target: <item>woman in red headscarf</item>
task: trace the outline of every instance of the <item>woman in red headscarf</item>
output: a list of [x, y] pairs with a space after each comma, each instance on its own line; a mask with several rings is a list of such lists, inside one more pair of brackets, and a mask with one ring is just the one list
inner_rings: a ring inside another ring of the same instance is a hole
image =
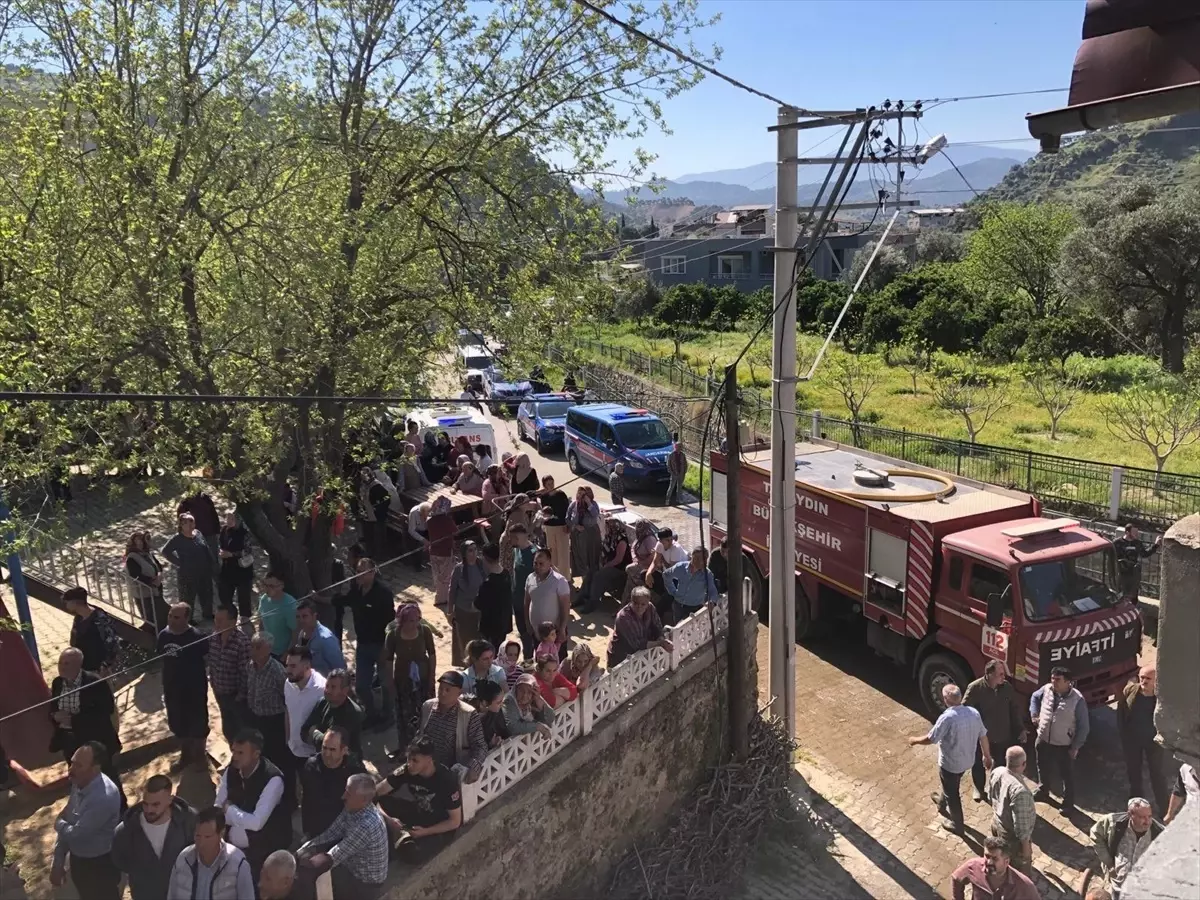
[[436, 670], [436, 655], [433, 630], [422, 619], [420, 607], [412, 602], [401, 604], [396, 613], [397, 624], [386, 636], [380, 666], [382, 672], [392, 674], [381, 679], [395, 702], [398, 752], [402, 754], [419, 730], [422, 703], [434, 696], [434, 674]]

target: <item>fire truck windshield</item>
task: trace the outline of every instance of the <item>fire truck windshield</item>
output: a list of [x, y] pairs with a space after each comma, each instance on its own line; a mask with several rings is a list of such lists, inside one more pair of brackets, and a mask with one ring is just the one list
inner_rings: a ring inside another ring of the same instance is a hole
[[1026, 620], [1038, 622], [1070, 617], [1113, 606], [1118, 600], [1114, 579], [1114, 558], [1111, 550], [1103, 550], [1072, 558], [1023, 566], [1018, 570]]

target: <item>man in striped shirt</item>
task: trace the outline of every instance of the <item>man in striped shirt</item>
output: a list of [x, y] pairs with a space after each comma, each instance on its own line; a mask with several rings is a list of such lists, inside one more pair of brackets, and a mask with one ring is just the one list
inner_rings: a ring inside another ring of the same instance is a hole
[[286, 680], [286, 673], [278, 660], [272, 656], [272, 640], [269, 634], [259, 632], [250, 639], [250, 661], [247, 667], [246, 693], [249, 718], [248, 724], [263, 734], [263, 755], [274, 764], [281, 767], [290, 762], [290, 751], [287, 745], [285, 714], [284, 687]]

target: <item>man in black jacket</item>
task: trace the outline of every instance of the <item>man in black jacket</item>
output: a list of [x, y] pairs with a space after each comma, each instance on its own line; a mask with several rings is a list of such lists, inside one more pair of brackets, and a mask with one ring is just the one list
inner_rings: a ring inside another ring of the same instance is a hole
[[117, 787], [122, 796], [122, 808], [125, 809], [125, 797], [118, 775], [116, 758], [122, 746], [113, 723], [115, 701], [111, 687], [96, 674], [83, 669], [83, 653], [77, 648], [71, 647], [61, 652], [58, 665], [59, 675], [52, 680], [50, 709], [54, 730], [49, 750], [61, 752], [68, 765], [77, 748], [90, 741], [95, 741], [103, 745], [107, 752], [102, 770]]
[[1129, 599], [1136, 603], [1140, 593], [1142, 570], [1142, 559], [1147, 558], [1161, 547], [1161, 534], [1148, 548], [1142, 543], [1137, 528], [1131, 524], [1126, 524], [1122, 537], [1113, 541], [1117, 559], [1118, 594], [1123, 599]]
[[349, 752], [362, 756], [361, 737], [364, 718], [363, 710], [350, 696], [350, 679], [348, 671], [338, 668], [331, 671], [327, 677], [324, 689], [324, 697], [313, 709], [302, 726], [300, 733], [303, 741], [320, 750], [326, 732], [333, 726], [338, 726], [346, 733]]
[[365, 727], [386, 727], [391, 721], [391, 710], [385, 709], [378, 713], [373, 688], [378, 661], [383, 649], [387, 626], [394, 620], [395, 604], [393, 593], [377, 575], [375, 562], [367, 557], [358, 562], [356, 579], [346, 597], [346, 606], [353, 614], [357, 639], [356, 656], [355, 688], [366, 715]]
[[127, 875], [132, 900], [161, 900], [166, 896], [172, 870], [178, 855], [194, 841], [195, 811], [181, 798], [173, 794], [173, 785], [167, 776], [161, 774], [150, 777], [143, 790], [142, 801], [130, 808], [116, 828], [113, 839], [112, 860], [116, 868]]
[[347, 733], [341, 726], [335, 725], [324, 732], [320, 753], [307, 761], [301, 772], [302, 801], [301, 805], [302, 829], [307, 840], [320, 834], [331, 825], [343, 809], [343, 797], [347, 781], [351, 775], [366, 771], [358, 757], [349, 751]]
[[166, 627], [158, 635], [157, 654], [167, 656], [163, 664], [162, 678], [164, 702], [169, 729], [181, 742], [181, 753], [178, 761], [172, 765], [172, 771], [179, 771], [190, 764], [198, 770], [207, 771], [208, 761], [205, 746], [209, 729], [207, 656], [209, 644], [205, 636], [190, 624], [191, 609], [187, 603], [175, 603], [170, 609]]

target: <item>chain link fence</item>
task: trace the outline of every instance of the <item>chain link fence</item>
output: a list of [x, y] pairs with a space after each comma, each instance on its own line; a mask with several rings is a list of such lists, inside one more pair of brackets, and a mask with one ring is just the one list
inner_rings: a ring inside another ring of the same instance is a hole
[[[965, 477], [1034, 494], [1048, 507], [1088, 520], [1131, 522], [1156, 531], [1164, 530], [1178, 519], [1200, 510], [1200, 477], [1071, 458], [1015, 448], [973, 443], [963, 439], [840, 419], [813, 411], [798, 412], [797, 437], [817, 436]], [[574, 353], [599, 356], [618, 364], [613, 367], [637, 377], [666, 383], [679, 394], [713, 397], [722, 389], [723, 373], [698, 373], [676, 359], [656, 357], [598, 341], [583, 339], [575, 341]], [[761, 391], [743, 388], [739, 392], [740, 416], [756, 434], [770, 436], [771, 399]], [[628, 391], [610, 383], [601, 369], [583, 366], [583, 373], [599, 396], [641, 404], [661, 412], [650, 392], [639, 398], [624, 396]], [[688, 451], [699, 453], [704, 437], [704, 421], [687, 422], [684, 415], [664, 416]], [[711, 422], [706, 447], [719, 446], [722, 423]]]

